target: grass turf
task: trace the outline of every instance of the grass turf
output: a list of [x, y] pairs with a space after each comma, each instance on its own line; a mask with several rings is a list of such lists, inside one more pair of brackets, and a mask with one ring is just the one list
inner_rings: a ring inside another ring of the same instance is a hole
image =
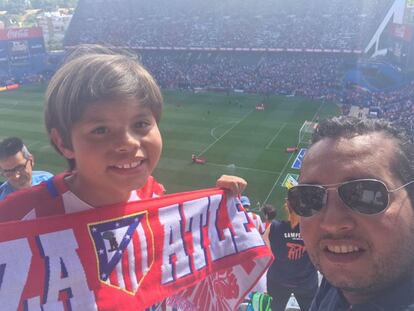
[[[290, 168], [296, 155], [284, 152], [286, 148], [297, 144], [299, 129], [305, 120], [312, 120], [315, 116], [324, 117], [338, 114], [338, 109], [334, 104], [297, 97], [272, 96], [267, 98], [258, 95], [213, 93], [197, 93], [178, 91], [164, 91], [165, 105], [160, 126], [164, 144], [162, 156], [154, 175], [165, 185], [169, 193], [196, 189], [213, 186], [217, 178], [222, 174], [238, 175], [246, 179], [249, 184], [245, 192], [251, 199], [253, 206], [258, 202], [271, 204], [280, 210], [287, 190], [281, 186], [287, 173], [298, 174], [298, 170]], [[19, 90], [0, 93], [0, 138], [15, 136], [21, 137], [35, 157], [37, 170], [45, 170], [56, 173], [66, 169], [66, 163], [54, 150], [49, 143], [43, 124], [43, 102], [44, 86], [25, 86]], [[196, 154], [206, 159], [207, 163], [203, 165], [192, 164], [191, 154]], [[266, 102], [266, 111], [258, 111], [254, 108], [258, 102]]]

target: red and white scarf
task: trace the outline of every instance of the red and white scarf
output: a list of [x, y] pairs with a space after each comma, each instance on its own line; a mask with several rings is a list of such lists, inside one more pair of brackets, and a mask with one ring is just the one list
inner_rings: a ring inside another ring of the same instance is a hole
[[272, 256], [254, 225], [236, 198], [228, 197], [221, 189], [208, 189], [191, 192], [169, 195], [159, 198], [100, 208], [88, 211], [60, 216], [46, 217], [28, 221], [0, 223], [0, 305], [3, 310], [143, 310], [162, 301], [181, 310], [235, 310], [240, 303], [271, 263]]

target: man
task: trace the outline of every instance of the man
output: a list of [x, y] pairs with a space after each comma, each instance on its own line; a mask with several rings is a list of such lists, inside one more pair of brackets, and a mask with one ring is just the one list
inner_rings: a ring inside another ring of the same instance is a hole
[[36, 185], [52, 177], [53, 175], [47, 172], [41, 171], [33, 171], [34, 159], [27, 149], [20, 138], [15, 137], [11, 137], [3, 140], [0, 144], [0, 173], [6, 180], [0, 187], [0, 200], [4, 200], [9, 194], [18, 190]]
[[313, 144], [308, 150], [301, 168], [300, 184], [290, 189], [288, 195], [290, 206], [301, 216], [300, 229], [311, 260], [324, 277], [319, 290], [309, 311], [342, 311], [346, 310], [361, 311], [370, 311], [374, 310], [391, 311], [414, 310], [414, 145], [403, 133], [387, 123], [379, 120], [361, 120], [341, 117], [323, 121], [313, 139]]

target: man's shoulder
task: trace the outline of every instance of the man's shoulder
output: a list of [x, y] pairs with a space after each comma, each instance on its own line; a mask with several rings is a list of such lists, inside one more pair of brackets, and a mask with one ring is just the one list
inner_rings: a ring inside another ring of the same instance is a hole
[[286, 231], [286, 229], [289, 229], [290, 231], [290, 225], [285, 221], [277, 220], [273, 220], [271, 224], [271, 229], [272, 229], [279, 232]]
[[276, 227], [278, 227], [282, 225], [283, 221], [278, 220], [274, 220], [271, 222], [271, 226]]
[[[34, 210], [38, 213], [43, 214], [43, 211], [50, 210], [54, 210], [56, 206], [56, 200], [61, 200], [61, 191], [57, 188], [54, 193], [46, 183], [43, 183], [9, 194], [6, 199], [0, 202], [0, 222], [19, 220], [23, 219], [26, 215]], [[58, 180], [57, 181], [53, 180], [53, 184], [57, 184], [63, 177], [61, 175], [53, 178]]]
[[348, 309], [346, 302], [340, 294], [337, 288], [333, 287], [325, 278], [322, 281], [317, 293], [313, 300], [312, 304], [309, 311], [339, 311]]
[[0, 201], [4, 200], [10, 193], [14, 192], [14, 190], [6, 180], [5, 182], [0, 185]]
[[[362, 311], [414, 311], [414, 301], [412, 293], [414, 286], [414, 280], [410, 278], [402, 282], [397, 286], [393, 287], [382, 294], [374, 297], [365, 303], [353, 305], [351, 310]], [[333, 286], [324, 278], [313, 301], [309, 311], [341, 311], [350, 310], [350, 306], [340, 292], [340, 290]]]
[[9, 194], [3, 201], [0, 201], [0, 222], [16, 220], [20, 220], [38, 205], [47, 201], [48, 195], [47, 187], [41, 184]]
[[33, 171], [32, 174], [32, 185], [36, 185], [53, 177], [53, 174], [50, 173], [45, 171]]

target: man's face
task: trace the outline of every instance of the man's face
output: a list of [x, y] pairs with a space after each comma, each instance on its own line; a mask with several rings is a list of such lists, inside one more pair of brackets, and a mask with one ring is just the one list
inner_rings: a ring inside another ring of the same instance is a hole
[[18, 153], [14, 155], [4, 159], [0, 159], [0, 168], [4, 176], [12, 187], [17, 190], [24, 188], [30, 187], [32, 178], [32, 159], [28, 159], [24, 158], [22, 152], [18, 152]]
[[[354, 212], [343, 203], [336, 190], [329, 190], [326, 205], [319, 213], [313, 216], [301, 218], [301, 231], [308, 252], [312, 261], [332, 285], [339, 288], [350, 303], [361, 302], [407, 275], [411, 275], [414, 264], [414, 217], [413, 208], [406, 189], [402, 189], [394, 193], [390, 193], [390, 205], [384, 212], [376, 215], [364, 215]], [[380, 133], [356, 136], [350, 139], [323, 139], [310, 148], [306, 156], [302, 167], [300, 181], [302, 183], [327, 185], [339, 183], [355, 179], [371, 178], [383, 181], [391, 191], [403, 184], [392, 172], [391, 164], [396, 146], [393, 140]]]

